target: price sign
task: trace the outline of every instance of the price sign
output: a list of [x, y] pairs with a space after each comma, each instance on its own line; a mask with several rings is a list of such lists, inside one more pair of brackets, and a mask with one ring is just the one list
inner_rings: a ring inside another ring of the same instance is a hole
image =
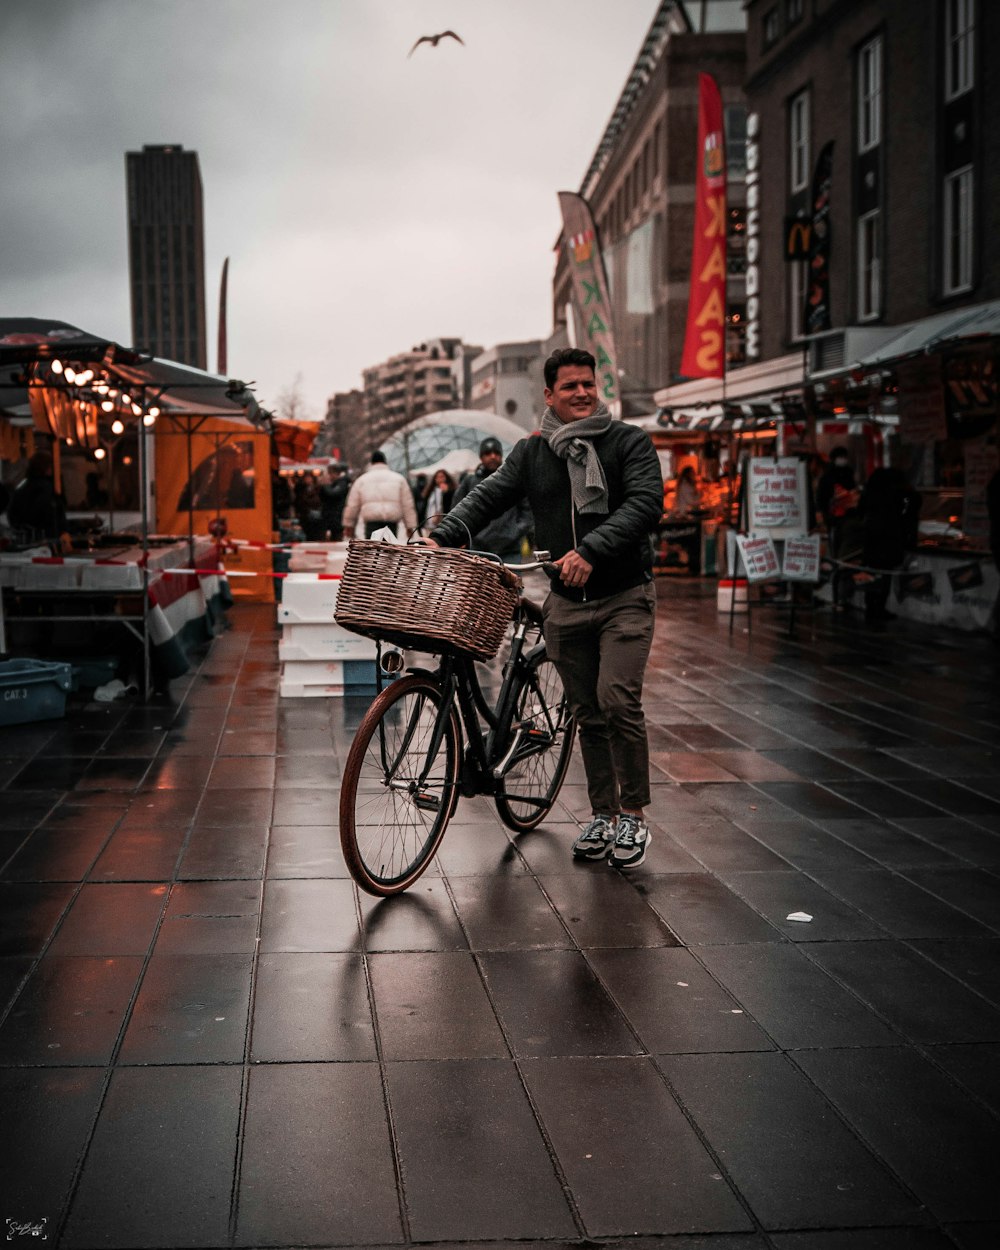
[[787, 580], [818, 583], [820, 574], [820, 537], [816, 534], [791, 536], [785, 540], [783, 556], [783, 577]]
[[748, 581], [755, 582], [780, 578], [781, 570], [773, 540], [768, 536], [736, 535], [736, 542]]
[[811, 528], [807, 510], [806, 467], [803, 461], [793, 458], [749, 459], [747, 487], [748, 509], [748, 531], [757, 534], [765, 530], [773, 539], [806, 533]]

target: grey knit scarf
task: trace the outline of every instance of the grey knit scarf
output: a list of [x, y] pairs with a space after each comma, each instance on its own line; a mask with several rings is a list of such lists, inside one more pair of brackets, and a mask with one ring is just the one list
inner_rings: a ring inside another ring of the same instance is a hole
[[567, 462], [573, 502], [578, 512], [607, 514], [609, 510], [606, 477], [592, 440], [607, 431], [613, 420], [607, 405], [599, 403], [594, 413], [588, 417], [563, 424], [550, 408], [546, 408], [541, 423], [540, 432], [554, 453]]

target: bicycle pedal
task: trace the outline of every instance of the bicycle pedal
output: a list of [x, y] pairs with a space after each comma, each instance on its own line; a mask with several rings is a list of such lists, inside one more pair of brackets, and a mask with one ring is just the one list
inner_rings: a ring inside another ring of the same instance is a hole
[[441, 805], [441, 801], [439, 797], [428, 793], [415, 793], [412, 799], [413, 805], [422, 810], [438, 810]]

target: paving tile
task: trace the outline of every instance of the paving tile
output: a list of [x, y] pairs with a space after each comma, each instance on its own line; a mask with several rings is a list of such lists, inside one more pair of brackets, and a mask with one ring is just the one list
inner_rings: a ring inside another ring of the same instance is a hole
[[896, 941], [816, 944], [809, 948], [809, 956], [911, 1040], [928, 1043], [961, 1042], [990, 1042], [1000, 1040], [1000, 1011], [903, 943]]
[[182, 854], [177, 874], [181, 880], [228, 879], [259, 879], [263, 874], [264, 861], [268, 832], [266, 825], [251, 826], [241, 829], [227, 829], [200, 826], [197, 822], [191, 831], [187, 845]]
[[523, 950], [570, 947], [573, 943], [536, 881], [525, 874], [510, 876], [494, 875], [486, 877], [457, 877], [450, 881], [451, 889], [459, 915], [473, 950]]
[[487, 985], [516, 1056], [633, 1055], [643, 1051], [618, 1010], [580, 953], [573, 951], [516, 951], [488, 953], [481, 957]]
[[100, 1102], [104, 1076], [102, 1069], [73, 1068], [0, 1069], [0, 1103], [4, 1108], [0, 1143], [3, 1147], [4, 1169], [5, 1217], [35, 1224], [46, 1219], [47, 1239], [54, 1232], [66, 1206], [77, 1162], [81, 1158]]
[[27, 974], [34, 962], [33, 956], [0, 956], [0, 1017], [18, 992]]
[[823, 829], [885, 867], [897, 868], [943, 865], [954, 865], [955, 859], [944, 850], [922, 839], [903, 832], [894, 825], [870, 819], [852, 820], [821, 820], [817, 822]]
[[756, 827], [752, 833], [755, 838], [790, 864], [809, 874], [817, 874], [826, 869], [845, 868], [876, 868], [876, 861], [803, 818], [795, 820], [771, 823]]
[[118, 757], [93, 759], [83, 776], [77, 783], [76, 788], [82, 790], [97, 790], [132, 791], [138, 788], [150, 767], [150, 758], [133, 759]]
[[996, 1185], [996, 1160], [1000, 1155], [1000, 1123], [965, 1094], [916, 1051], [903, 1047], [861, 1051], [852, 1050], [800, 1051], [793, 1058], [889, 1166], [941, 1221], [964, 1219], [990, 1219], [1000, 1217], [1000, 1193]]
[[384, 1056], [387, 1060], [505, 1058], [510, 1055], [472, 954], [458, 952], [375, 954], [369, 960], [372, 986]]
[[167, 889], [166, 885], [130, 884], [101, 884], [84, 885], [70, 907], [48, 949], [50, 955], [145, 955], [150, 947], [166, 901]]
[[953, 1250], [953, 1243], [942, 1233], [932, 1228], [889, 1228], [778, 1233], [772, 1234], [770, 1239], [775, 1250]]
[[908, 781], [906, 787], [908, 792], [925, 801], [954, 815], [1000, 812], [1000, 804], [993, 798], [976, 789], [969, 779], [963, 782], [957, 782], [925, 777], [924, 779]]
[[229, 1200], [236, 1152], [241, 1070], [216, 1066], [119, 1069], [114, 1073], [73, 1203], [62, 1244], [71, 1247], [110, 1246], [133, 1250], [162, 1246], [216, 1247], [228, 1245]]
[[919, 940], [912, 943], [913, 947], [964, 984], [1000, 1006], [1000, 940], [988, 938], [955, 941], [933, 940]]
[[349, 881], [329, 880], [271, 880], [266, 883], [262, 918], [261, 951], [348, 951], [359, 947], [359, 932], [353, 884]]
[[843, 787], [860, 786], [867, 783], [830, 780], [821, 785], [808, 782], [760, 782], [756, 784], [762, 793], [783, 804], [785, 808], [811, 819], [853, 818], [862, 814], [853, 799], [844, 796]]
[[365, 949], [369, 952], [382, 951], [412, 951], [467, 950], [469, 945], [443, 882], [435, 875], [425, 874], [416, 884], [403, 894], [391, 898], [379, 899], [359, 892]]
[[729, 1055], [693, 1055], [657, 1057], [657, 1062], [708, 1141], [724, 1161], [730, 1179], [766, 1229], [812, 1228], [893, 1225], [926, 1222], [918, 1203], [905, 1192], [866, 1147], [847, 1129], [824, 1099], [782, 1054], [749, 1053]]
[[990, 1108], [994, 1114], [1000, 1116], [1000, 1044], [985, 1045], [946, 1045], [933, 1047], [929, 1053], [934, 1062], [940, 1065], [971, 1094]]
[[[38, 758], [27, 763], [8, 784], [7, 790], [12, 794], [19, 791], [72, 791], [84, 776], [91, 762], [90, 758], [78, 756]], [[20, 797], [16, 805], [21, 806]]]
[[[744, 828], [750, 828], [758, 823], [789, 819], [788, 805], [771, 797], [760, 788], [745, 782], [738, 781], [730, 784], [685, 784], [682, 788], [685, 793]], [[796, 783], [769, 783], [789, 786]]]
[[1000, 1222], [989, 1222], [980, 1224], [955, 1224], [949, 1225], [947, 1231], [961, 1250], [994, 1250], [1000, 1240]]
[[580, 865], [590, 871], [539, 877], [539, 882], [567, 926], [579, 947], [637, 947], [667, 945], [677, 946], [677, 940], [657, 914], [624, 874], [611, 870], [606, 863]]
[[73, 885], [50, 883], [0, 883], [0, 916], [4, 917], [0, 932], [0, 955], [35, 955], [41, 952], [73, 896]]
[[18, 792], [14, 800], [11, 796], [13, 791], [9, 783], [5, 796], [5, 801], [0, 807], [0, 831], [15, 830], [31, 830], [43, 821], [60, 800], [61, 794], [54, 785], [51, 791]]
[[147, 966], [118, 1060], [123, 1064], [237, 1063], [243, 1060], [247, 1028], [251, 978], [251, 955], [173, 955], [156, 952]]
[[879, 1046], [892, 1044], [899, 1039], [873, 1013], [814, 964], [800, 950], [789, 944], [755, 944], [740, 946], [723, 946], [700, 949], [697, 957], [753, 1019], [784, 1049], [812, 1046]]
[[635, 885], [684, 945], [693, 946], [721, 943], [759, 942], [778, 942], [783, 940], [781, 934], [714, 877], [702, 873], [647, 876]]
[[[949, 905], [925, 890], [896, 874], [882, 871], [871, 872], [837, 871], [823, 874], [823, 880], [830, 890], [870, 917], [893, 936], [908, 938], [955, 938], [989, 936], [991, 930], [963, 911]], [[988, 895], [988, 890], [978, 890], [979, 900]], [[944, 870], [938, 870], [930, 876], [945, 875]]]
[[969, 868], [930, 870], [907, 870], [905, 876], [911, 881], [965, 914], [972, 917], [995, 932], [1000, 931], [1000, 879]]
[[275, 825], [272, 829], [268, 847], [266, 875], [270, 878], [348, 878], [349, 874], [343, 858], [337, 825], [309, 825], [281, 826]]
[[278, 825], [300, 825], [339, 824], [339, 794], [331, 790], [307, 789], [282, 790], [273, 791], [273, 824]]
[[403, 1239], [383, 1093], [376, 1063], [263, 1065], [251, 1069], [245, 1138], [238, 1200], [237, 1245], [330, 1245], [393, 1244]]
[[416, 1062], [388, 1064], [387, 1074], [413, 1241], [460, 1241], [532, 1238], [577, 1238], [577, 1231], [565, 1197], [512, 1061], [465, 1060], [446, 1063]]
[[586, 953], [589, 962], [647, 1050], [654, 1053], [722, 1052], [773, 1049], [773, 1043], [730, 994], [718, 984], [688, 950], [660, 947], [635, 950], [593, 950]]
[[673, 780], [679, 782], [727, 782], [736, 779], [735, 774], [716, 760], [694, 751], [650, 751], [650, 764]]
[[137, 829], [121, 827], [113, 835], [89, 873], [90, 881], [150, 881], [163, 882], [171, 880], [186, 837], [186, 828]]
[[217, 758], [214, 762], [208, 783], [211, 788], [219, 787], [224, 789], [239, 788], [266, 788], [273, 787], [275, 780], [275, 761], [273, 756], [255, 756], [257, 757]]
[[5, 864], [0, 876], [3, 880], [29, 882], [63, 881], [76, 882], [83, 880], [103, 847], [108, 834], [100, 828], [78, 830], [61, 827], [41, 826], [21, 842], [16, 852]]
[[803, 747], [780, 747], [761, 750], [759, 754], [764, 758], [796, 774], [799, 778], [813, 782], [818, 782], [836, 778], [845, 779], [856, 777], [858, 773], [854, 767], [836, 756]]
[[339, 761], [329, 756], [312, 756], [284, 755], [276, 759], [275, 784], [277, 789], [339, 790], [341, 785], [341, 770]]
[[717, 817], [695, 822], [678, 821], [670, 830], [673, 837], [703, 865], [711, 870], [754, 871], [787, 870], [789, 865], [759, 840], [723, 818]]
[[437, 853], [437, 864], [441, 872], [451, 878], [495, 874], [506, 877], [522, 874], [525, 868], [506, 832], [497, 822], [495, 814], [474, 823], [467, 823], [461, 818], [470, 817], [473, 809], [463, 806], [458, 813], [460, 819], [450, 822]]
[[892, 819], [898, 817], [933, 816], [941, 813], [941, 807], [909, 794], [910, 782], [901, 782], [896, 786], [873, 780], [852, 781], [831, 780], [824, 785], [848, 804], [853, 804], [863, 812], [877, 818]]
[[902, 819], [895, 824], [955, 859], [947, 860], [943, 858], [938, 862], [952, 865], [964, 860], [977, 866], [995, 869], [1000, 867], [1000, 837], [957, 817], [943, 817]]
[[0, 1030], [0, 1064], [54, 1066], [107, 1064], [111, 1060], [142, 965], [141, 958], [47, 957], [41, 960], [12, 1006]]
[[317, 953], [275, 953], [260, 956], [255, 990], [251, 1061], [282, 1063], [375, 1060], [376, 1050], [363, 961], [360, 955]]
[[752, 1230], [750, 1218], [720, 1174], [715, 1163], [665, 1087], [659, 1074], [647, 1059], [590, 1059], [562, 1063], [548, 1059], [529, 1060], [523, 1065], [525, 1079], [581, 1215], [588, 1237]]

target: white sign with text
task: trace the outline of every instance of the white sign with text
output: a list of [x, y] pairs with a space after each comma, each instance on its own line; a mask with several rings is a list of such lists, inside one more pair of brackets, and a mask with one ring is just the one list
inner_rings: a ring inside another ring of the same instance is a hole
[[736, 541], [748, 582], [756, 582], [778, 578], [782, 575], [774, 543], [770, 536], [750, 535], [736, 535]]
[[784, 541], [783, 562], [783, 576], [786, 580], [818, 583], [820, 579], [820, 535], [792, 535]]
[[748, 460], [747, 488], [748, 510], [748, 531], [757, 534], [765, 530], [772, 538], [806, 533], [811, 528], [807, 510], [806, 467], [804, 461], [788, 457], [772, 459], [762, 458]]

